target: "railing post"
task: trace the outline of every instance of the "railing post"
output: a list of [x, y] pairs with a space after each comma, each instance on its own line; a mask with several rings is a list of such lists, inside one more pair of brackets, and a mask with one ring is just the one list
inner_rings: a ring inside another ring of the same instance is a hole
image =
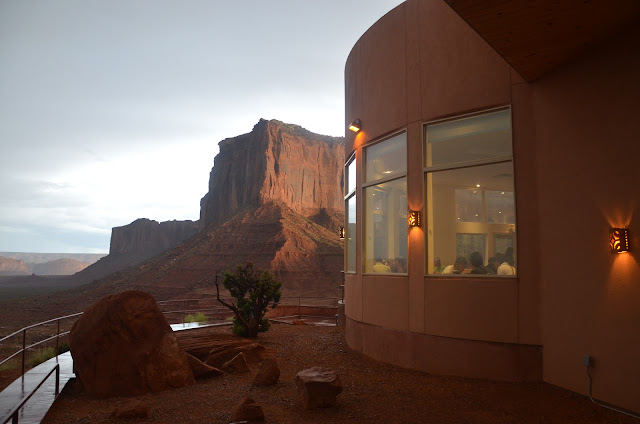
[[342, 290], [342, 296], [341, 300], [343, 304], [344, 302], [344, 295], [345, 277], [345, 272], [343, 269], [341, 272], [340, 270], [342, 282], [341, 288]]
[[57, 322], [57, 328], [56, 347], [56, 362], [58, 362], [59, 343], [60, 327], [60, 319], [58, 319]]
[[26, 345], [26, 329], [23, 330], [22, 339], [22, 364], [22, 375], [24, 379], [25, 367], [25, 359], [26, 349], [25, 351]]
[[55, 391], [55, 397], [58, 397], [59, 393], [59, 389], [60, 373], [60, 365], [58, 364], [56, 364], [56, 372]]

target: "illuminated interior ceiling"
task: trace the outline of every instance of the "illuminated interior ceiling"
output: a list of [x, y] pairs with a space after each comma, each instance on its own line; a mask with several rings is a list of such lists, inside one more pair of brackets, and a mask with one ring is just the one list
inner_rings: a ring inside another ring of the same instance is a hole
[[528, 82], [534, 81], [548, 72], [579, 57], [582, 53], [640, 24], [640, 0], [467, 0], [443, 0], [486, 41]]

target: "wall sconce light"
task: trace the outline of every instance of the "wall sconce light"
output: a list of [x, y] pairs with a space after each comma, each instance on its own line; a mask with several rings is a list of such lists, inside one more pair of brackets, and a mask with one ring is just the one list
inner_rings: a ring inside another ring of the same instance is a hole
[[621, 253], [630, 251], [629, 238], [629, 230], [626, 228], [610, 228], [610, 245], [612, 253]]
[[409, 227], [420, 227], [421, 225], [421, 215], [420, 211], [409, 211], [408, 218], [408, 223]]
[[360, 119], [356, 119], [349, 125], [348, 129], [356, 133], [360, 131], [361, 129], [361, 123]]
[[345, 227], [343, 227], [341, 226], [339, 230], [339, 237], [340, 239], [344, 239], [345, 237]]

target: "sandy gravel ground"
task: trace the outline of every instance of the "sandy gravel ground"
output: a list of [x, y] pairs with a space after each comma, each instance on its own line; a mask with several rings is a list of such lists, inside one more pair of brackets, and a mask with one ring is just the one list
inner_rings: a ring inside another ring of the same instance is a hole
[[[295, 326], [275, 323], [269, 332], [260, 335], [258, 341], [274, 352], [281, 370], [280, 380], [276, 385], [264, 387], [252, 387], [251, 383], [257, 368], [255, 364], [249, 374], [228, 374], [208, 380], [202, 380], [190, 387], [145, 395], [140, 398], [150, 406], [150, 418], [142, 420], [126, 420], [126, 422], [171, 423], [230, 423], [233, 408], [248, 394], [261, 405], [268, 423], [471, 423], [475, 424], [502, 423], [562, 424], [621, 423], [638, 424], [638, 420], [613, 412], [592, 404], [588, 398], [547, 384], [537, 383], [509, 383], [436, 376], [395, 367], [375, 361], [349, 349], [344, 340], [344, 331], [334, 327]], [[110, 413], [127, 398], [93, 399], [83, 394], [77, 384], [70, 384], [62, 393], [44, 420], [43, 424], [82, 423], [86, 424], [124, 422], [111, 418]], [[337, 371], [345, 388], [338, 398], [338, 407], [308, 411], [304, 410], [297, 394], [294, 378], [298, 371], [313, 366], [325, 366]], [[230, 333], [230, 327], [215, 329], [223, 333]]]

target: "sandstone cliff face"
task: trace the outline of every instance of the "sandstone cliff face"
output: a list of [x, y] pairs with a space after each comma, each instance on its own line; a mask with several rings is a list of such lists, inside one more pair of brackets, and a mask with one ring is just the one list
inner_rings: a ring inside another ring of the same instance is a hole
[[342, 215], [344, 209], [343, 190], [344, 138], [332, 137], [315, 134], [295, 125], [287, 124], [274, 120], [268, 121], [261, 119], [248, 134], [226, 139], [219, 143], [220, 151], [216, 158], [210, 175], [209, 192], [201, 201], [200, 228], [221, 222], [243, 208], [273, 202], [281, 202], [300, 215], [307, 217], [318, 215]]

